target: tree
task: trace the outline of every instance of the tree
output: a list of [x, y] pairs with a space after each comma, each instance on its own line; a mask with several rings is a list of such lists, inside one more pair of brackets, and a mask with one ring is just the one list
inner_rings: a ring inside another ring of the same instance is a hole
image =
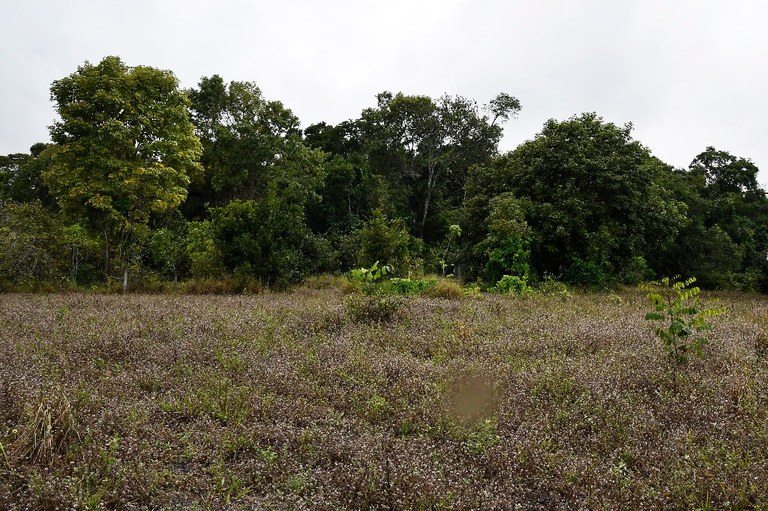
[[358, 265], [368, 269], [377, 262], [391, 267], [394, 274], [400, 276], [407, 276], [411, 271], [417, 251], [412, 239], [402, 219], [388, 220], [382, 212], [378, 209], [373, 212], [371, 219], [360, 229], [359, 238]]
[[562, 274], [577, 284], [600, 285], [616, 279], [630, 266], [643, 268], [643, 260], [659, 238], [672, 240], [684, 219], [684, 206], [665, 194], [662, 188], [655, 184], [659, 176], [670, 170], [651, 155], [645, 147], [631, 138], [631, 124], [621, 127], [605, 122], [595, 114], [584, 114], [564, 121], [549, 120], [539, 134], [490, 166], [473, 170], [465, 203], [466, 231], [479, 226], [491, 213], [492, 198], [500, 193], [511, 192], [522, 209], [530, 234], [531, 259], [538, 273]]
[[689, 167], [688, 172], [681, 171], [676, 174], [676, 182], [667, 187], [681, 197], [688, 207], [687, 224], [669, 250], [670, 255], [664, 257], [674, 268], [666, 270], [666, 274], [696, 275], [703, 287], [754, 289], [762, 286], [766, 276], [764, 269], [765, 254], [768, 247], [768, 199], [765, 192], [757, 184], [758, 169], [750, 160], [708, 147], [705, 151], [696, 156]]
[[750, 159], [737, 157], [726, 151], [719, 151], [710, 145], [705, 151], [696, 156], [689, 166], [689, 170], [692, 174], [704, 176], [708, 187], [715, 188], [717, 192], [724, 193], [728, 192], [735, 193], [741, 193], [758, 190], [757, 177], [758, 169]]
[[0, 157], [0, 200], [11, 200], [17, 202], [30, 203], [38, 200], [45, 206], [51, 208], [55, 206], [42, 179], [42, 174], [50, 164], [50, 159], [45, 151], [51, 144], [36, 143], [30, 149], [30, 154], [18, 153]]
[[68, 250], [63, 241], [64, 226], [58, 216], [45, 209], [37, 202], [22, 204], [0, 202], [0, 290], [11, 290], [35, 286], [41, 283], [57, 285], [63, 283], [67, 277], [68, 259]]
[[221, 207], [234, 199], [255, 200], [265, 197], [270, 183], [278, 179], [295, 184], [302, 183], [299, 188], [306, 192], [304, 199], [314, 194], [321, 183], [323, 157], [319, 151], [314, 151], [302, 143], [298, 118], [280, 102], [266, 100], [255, 83], [234, 81], [226, 84], [220, 76], [202, 77], [196, 89], [189, 90], [193, 120], [203, 145], [202, 161], [205, 171], [201, 178], [193, 183], [191, 194], [193, 201], [189, 206], [189, 216], [203, 216], [205, 203]]
[[[503, 129], [495, 122], [514, 116], [519, 109], [519, 101], [508, 95], [499, 95], [487, 109], [494, 116], [492, 120], [482, 113], [476, 102], [463, 97], [446, 95], [435, 101], [426, 96], [409, 96], [384, 92], [377, 96], [378, 106], [364, 111], [359, 121], [364, 142], [364, 149], [368, 156], [373, 172], [386, 177], [398, 196], [405, 198], [407, 202], [401, 206], [399, 216], [410, 217], [415, 232], [423, 239], [429, 234], [427, 227], [435, 201], [444, 201], [446, 207], [459, 208], [463, 199], [464, 180], [468, 169], [475, 164], [487, 163], [496, 153]], [[442, 227], [447, 230], [448, 221]]]
[[189, 116], [187, 96], [178, 88], [178, 81], [171, 72], [143, 66], [129, 67], [117, 57], [111, 56], [94, 65], [87, 62], [74, 73], [53, 83], [50, 94], [60, 118], [50, 127], [51, 137], [57, 145], [51, 149], [52, 165], [42, 174], [51, 194], [65, 213], [87, 222], [88, 226], [102, 233], [106, 249], [104, 267], [109, 272], [111, 252], [116, 249], [119, 256], [124, 256], [132, 238], [139, 231], [145, 231], [151, 216], [177, 208], [186, 198], [190, 175], [198, 171], [201, 148]]
[[328, 251], [322, 240], [313, 235], [306, 225], [301, 205], [293, 202], [288, 202], [271, 190], [265, 197], [257, 200], [233, 200], [227, 206], [211, 209], [213, 238], [225, 268], [237, 274], [256, 277], [266, 285], [280, 287], [297, 282], [315, 270], [327, 270]]
[[325, 179], [319, 191], [322, 199], [307, 215], [314, 232], [321, 232], [332, 237], [349, 233], [358, 228], [375, 206], [377, 183], [371, 175], [369, 162], [364, 153], [358, 123], [347, 121], [332, 127], [324, 122], [308, 126], [304, 132], [304, 143], [328, 154]]

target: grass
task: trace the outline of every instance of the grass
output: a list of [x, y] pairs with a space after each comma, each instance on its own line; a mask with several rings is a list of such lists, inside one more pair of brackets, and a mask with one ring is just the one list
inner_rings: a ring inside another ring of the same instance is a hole
[[768, 297], [730, 293], [719, 296], [730, 311], [717, 321], [706, 359], [694, 361], [682, 374], [675, 393], [663, 351], [643, 318], [647, 306], [644, 296], [629, 290], [617, 294], [483, 295], [451, 299], [399, 296], [396, 313], [381, 315], [371, 304], [349, 306], [333, 282], [319, 282], [290, 292], [235, 296], [127, 295], [0, 295], [0, 509], [524, 509], [768, 509], [768, 347]]

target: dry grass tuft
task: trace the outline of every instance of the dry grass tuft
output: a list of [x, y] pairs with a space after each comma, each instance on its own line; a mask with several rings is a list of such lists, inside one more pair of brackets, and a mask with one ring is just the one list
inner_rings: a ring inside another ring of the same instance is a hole
[[15, 439], [10, 443], [8, 451], [9, 458], [44, 466], [50, 466], [57, 460], [60, 455], [65, 454], [71, 441], [78, 436], [70, 403], [65, 395], [54, 391], [54, 395], [41, 399], [38, 403], [28, 408], [24, 422], [12, 431], [15, 435]]
[[424, 291], [423, 295], [432, 298], [439, 298], [451, 300], [457, 300], [463, 298], [465, 293], [461, 285], [455, 282], [446, 280], [441, 280]]

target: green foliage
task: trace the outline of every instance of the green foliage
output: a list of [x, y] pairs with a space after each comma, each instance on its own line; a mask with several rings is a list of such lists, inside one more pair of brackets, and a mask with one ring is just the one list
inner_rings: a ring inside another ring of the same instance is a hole
[[644, 315], [647, 321], [664, 322], [664, 326], [655, 328], [655, 334], [661, 339], [668, 359], [672, 366], [676, 385], [676, 371], [678, 367], [688, 365], [691, 355], [701, 358], [705, 355], [703, 350], [709, 340], [704, 332], [712, 331], [712, 325], [708, 319], [725, 313], [724, 308], [707, 308], [700, 303], [700, 288], [690, 286], [697, 280], [693, 277], [683, 281], [666, 277], [643, 288], [649, 290], [648, 299], [655, 310]]
[[385, 277], [392, 272], [392, 268], [387, 265], [379, 266], [379, 261], [377, 261], [369, 268], [358, 268], [350, 270], [350, 280], [355, 285], [366, 295], [381, 294], [382, 290], [380, 285]]
[[0, 203], [0, 290], [23, 289], [33, 289], [42, 284], [60, 286], [66, 279], [69, 267], [69, 251], [64, 242], [63, 235], [65, 227], [58, 216], [46, 210], [38, 203], [23, 204], [7, 203]]
[[437, 279], [421, 279], [399, 278], [394, 278], [388, 281], [388, 289], [397, 294], [408, 295], [415, 295], [422, 294], [429, 289], [437, 284]]
[[[563, 273], [573, 284], [602, 286], [607, 282], [616, 280], [620, 270], [636, 257], [644, 257], [662, 231], [665, 239], [674, 236], [679, 228], [679, 216], [664, 213], [679, 210], [677, 202], [666, 196], [654, 184], [658, 176], [671, 171], [653, 159], [647, 149], [631, 138], [631, 124], [621, 127], [605, 122], [595, 114], [585, 114], [563, 121], [548, 120], [541, 133], [492, 165], [473, 172], [465, 203], [468, 222], [479, 226], [483, 218], [490, 219], [494, 208], [491, 200], [503, 194], [513, 195], [521, 212], [516, 216], [524, 221], [529, 233], [522, 239], [530, 239], [531, 260], [538, 272]], [[516, 203], [509, 199], [504, 200], [511, 205]], [[511, 211], [511, 206], [500, 209]]]
[[564, 300], [571, 297], [571, 293], [567, 285], [556, 278], [552, 274], [545, 273], [541, 281], [536, 285], [536, 290], [543, 295], [548, 296], [558, 296]]
[[495, 284], [495, 290], [500, 293], [507, 294], [511, 293], [518, 295], [525, 293], [528, 289], [526, 280], [527, 279], [512, 275], [505, 275]]
[[199, 170], [200, 142], [194, 134], [187, 107], [189, 103], [185, 94], [178, 89], [178, 81], [171, 72], [143, 66], [129, 68], [117, 57], [106, 57], [97, 65], [86, 63], [71, 75], [53, 83], [50, 91], [60, 118], [51, 128], [51, 136], [56, 145], [48, 150], [53, 164], [42, 174], [52, 196], [64, 211], [103, 233], [106, 246], [125, 250], [135, 230], [146, 227], [152, 215], [175, 209], [185, 200], [190, 175]]
[[189, 212], [197, 216], [204, 215], [204, 203], [222, 205], [234, 199], [247, 200], [260, 200], [273, 191], [288, 202], [303, 205], [320, 200], [317, 191], [323, 182], [325, 155], [320, 151], [309, 147], [301, 141], [298, 118], [280, 102], [267, 100], [255, 83], [234, 81], [227, 84], [219, 75], [200, 79], [198, 88], [189, 90], [192, 117], [203, 146], [202, 162], [205, 172], [192, 183]]
[[444, 251], [440, 263], [441, 272], [444, 277], [446, 276], [453, 275], [453, 271], [460, 258], [460, 244], [462, 232], [460, 225], [456, 224], [450, 224], [448, 230], [448, 234], [444, 244]]
[[496, 283], [506, 275], [516, 276], [523, 280], [527, 280], [531, 274], [529, 242], [527, 238], [529, 230], [524, 219], [523, 211], [519, 201], [510, 193], [501, 193], [490, 200], [488, 216], [486, 222], [486, 237], [474, 247], [473, 252], [484, 260], [481, 276], [488, 283]]
[[0, 201], [7, 200], [26, 203], [40, 201], [46, 208], [55, 205], [48, 193], [47, 187], [43, 181], [42, 175], [51, 164], [49, 153], [45, 151], [49, 144], [37, 143], [30, 150], [31, 154], [10, 154], [6, 156], [0, 156]]
[[187, 230], [184, 245], [185, 257], [189, 260], [191, 275], [197, 279], [216, 277], [220, 276], [224, 273], [224, 269], [214, 235], [211, 221], [187, 222]]
[[593, 288], [604, 288], [615, 278], [606, 262], [599, 262], [591, 260], [585, 260], [578, 257], [574, 257], [566, 272], [565, 277], [568, 282], [579, 285], [584, 285]]
[[326, 247], [321, 244], [305, 225], [303, 210], [299, 204], [290, 203], [273, 193], [263, 199], [243, 201], [236, 199], [224, 207], [211, 209], [211, 226], [214, 242], [221, 256], [223, 266], [229, 271], [260, 278], [265, 285], [282, 287], [299, 282], [306, 276], [314, 271], [325, 269], [320, 266], [327, 258]]
[[360, 246], [358, 254], [358, 264], [364, 267], [369, 267], [380, 260], [390, 268], [392, 273], [399, 276], [407, 276], [410, 272], [412, 266], [416, 261], [412, 253], [415, 243], [408, 231], [402, 219], [388, 220], [380, 210], [376, 210], [370, 219], [360, 231]]
[[618, 276], [618, 280], [623, 283], [636, 285], [642, 282], [646, 282], [654, 277], [654, 272], [648, 265], [644, 257], [636, 256], [629, 261], [625, 267], [621, 268]]
[[[663, 274], [696, 274], [702, 288], [768, 290], [768, 197], [757, 183], [758, 169], [752, 161], [709, 146], [684, 171], [667, 165], [631, 136], [632, 126], [610, 124], [593, 112], [546, 122], [538, 135], [506, 154], [497, 154], [503, 123], [520, 112], [520, 101], [503, 92], [484, 106], [462, 96], [431, 97], [384, 92], [359, 117], [334, 126], [321, 122], [301, 131], [298, 117], [279, 101], [268, 100], [254, 82], [226, 82], [218, 75], [202, 78], [196, 87], [182, 92], [173, 73], [144, 66], [129, 67], [117, 57], [106, 57], [97, 64], [86, 63], [51, 86], [51, 98], [60, 117], [50, 129], [53, 143], [32, 145], [29, 154], [0, 155], [0, 201], [41, 206], [26, 225], [5, 225], [2, 260], [5, 288], [60, 284], [64, 275], [75, 285], [114, 284], [127, 268], [135, 285], [162, 290], [165, 279], [190, 276], [207, 286], [218, 278], [222, 288], [286, 287], [315, 272], [369, 268], [378, 260], [404, 281], [389, 284], [390, 292], [410, 294], [427, 291], [421, 280], [409, 280], [428, 272], [514, 291], [546, 274], [558, 274], [571, 285], [602, 289], [618, 283], [636, 284]], [[44, 259], [52, 262], [50, 273], [40, 269]]]
[[439, 298], [451, 300], [455, 300], [463, 298], [465, 294], [464, 290], [460, 284], [451, 280], [440, 280], [433, 285], [427, 288], [423, 293], [424, 296], [434, 298]]
[[739, 193], [757, 190], [758, 186], [757, 179], [758, 169], [750, 159], [737, 157], [726, 151], [720, 151], [709, 145], [706, 150], [695, 157], [689, 167], [691, 174], [703, 176], [710, 191], [720, 194], [725, 193]]
[[375, 284], [381, 280], [392, 271], [391, 267], [388, 265], [379, 266], [379, 261], [377, 261], [369, 268], [360, 268], [351, 270], [350, 273], [352, 280], [361, 284]]
[[182, 234], [167, 228], [161, 228], [152, 232], [148, 244], [149, 255], [153, 266], [157, 269], [164, 275], [168, 277], [175, 277], [182, 271], [184, 266], [187, 262], [187, 255], [183, 241], [184, 241]]
[[395, 318], [400, 308], [402, 303], [398, 297], [379, 293], [365, 295], [353, 294], [345, 297], [344, 302], [348, 314], [353, 321], [364, 324], [375, 323], [381, 324], [389, 321]]

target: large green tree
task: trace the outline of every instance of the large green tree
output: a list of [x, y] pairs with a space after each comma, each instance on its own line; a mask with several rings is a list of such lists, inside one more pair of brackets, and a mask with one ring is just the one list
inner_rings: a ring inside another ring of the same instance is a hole
[[396, 213], [410, 219], [414, 232], [427, 240], [439, 238], [445, 233], [450, 222], [439, 214], [447, 209], [458, 208], [463, 198], [462, 192], [467, 171], [472, 165], [486, 163], [495, 155], [503, 131], [499, 123], [517, 114], [520, 108], [519, 100], [502, 93], [483, 110], [475, 101], [459, 96], [446, 95], [436, 100], [426, 96], [412, 96], [385, 92], [377, 95], [378, 103], [375, 108], [366, 109], [358, 121], [364, 142], [363, 146], [374, 173], [386, 178], [394, 196], [405, 201]]
[[583, 114], [564, 121], [549, 120], [539, 134], [490, 166], [474, 170], [468, 187], [465, 211], [466, 232], [473, 226], [482, 226], [490, 211], [491, 199], [498, 193], [511, 192], [524, 212], [525, 221], [529, 228], [532, 262], [539, 274], [546, 272], [564, 276], [579, 284], [605, 284], [612, 280], [631, 280], [645, 276], [644, 257], [661, 242], [671, 243], [685, 219], [685, 205], [669, 195], [659, 183], [659, 177], [672, 170], [652, 156], [644, 146], [631, 138], [631, 125], [619, 126], [604, 121], [595, 114]]
[[205, 172], [191, 187], [191, 203], [186, 207], [188, 216], [200, 217], [205, 215], [204, 205], [221, 206], [234, 199], [255, 200], [266, 196], [268, 188], [277, 180], [290, 187], [295, 199], [302, 201], [314, 195], [322, 180], [323, 155], [305, 145], [302, 141], [298, 118], [280, 102], [265, 99], [260, 89], [252, 82], [225, 82], [220, 76], [202, 77], [197, 87], [188, 91], [193, 119], [204, 149], [202, 159]]
[[49, 195], [47, 188], [42, 178], [42, 174], [50, 164], [50, 159], [46, 150], [51, 144], [37, 143], [30, 148], [30, 154], [18, 153], [0, 157], [0, 200], [8, 200], [27, 203], [36, 201], [40, 201], [43, 205], [50, 208], [54, 207], [53, 201]]
[[768, 199], [757, 183], [758, 168], [748, 159], [712, 147], [708, 147], [693, 159], [687, 172], [678, 171], [666, 187], [680, 197], [688, 206], [687, 224], [675, 241], [662, 252], [667, 274], [696, 275], [702, 285], [711, 288], [736, 288], [753, 289], [768, 285], [768, 275], [765, 271], [766, 254], [768, 250]]
[[105, 269], [109, 271], [110, 252], [115, 251], [122, 257], [136, 233], [144, 233], [152, 215], [166, 212], [178, 207], [186, 198], [190, 175], [198, 171], [201, 147], [190, 119], [187, 96], [179, 89], [177, 80], [171, 72], [144, 66], [128, 67], [119, 57], [109, 56], [96, 65], [87, 62], [70, 75], [54, 82], [51, 88], [51, 97], [61, 118], [49, 128], [56, 147], [50, 149], [53, 164], [42, 174], [50, 192], [65, 213], [85, 221], [89, 227], [102, 233], [106, 246]]

